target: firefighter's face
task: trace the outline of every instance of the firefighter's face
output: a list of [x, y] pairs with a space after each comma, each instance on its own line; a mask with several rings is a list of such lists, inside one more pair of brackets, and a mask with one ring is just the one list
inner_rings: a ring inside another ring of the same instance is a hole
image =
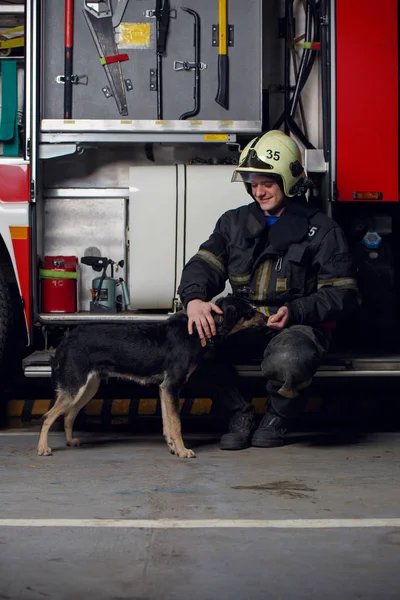
[[268, 176], [260, 174], [252, 174], [250, 177], [251, 190], [253, 196], [258, 203], [265, 214], [270, 215], [279, 216], [283, 211], [285, 203], [285, 197], [282, 190], [276, 181]]

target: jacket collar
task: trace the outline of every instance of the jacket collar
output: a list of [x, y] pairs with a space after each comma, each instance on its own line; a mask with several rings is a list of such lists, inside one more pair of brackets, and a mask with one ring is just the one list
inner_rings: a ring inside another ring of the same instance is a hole
[[[291, 244], [300, 242], [309, 234], [309, 220], [320, 210], [305, 204], [300, 198], [295, 200], [287, 200], [285, 210], [277, 221], [268, 231], [268, 240], [275, 250], [280, 251], [286, 251]], [[249, 205], [249, 212], [245, 227], [244, 236], [251, 238], [258, 237], [266, 227], [265, 215], [257, 203], [257, 201]]]

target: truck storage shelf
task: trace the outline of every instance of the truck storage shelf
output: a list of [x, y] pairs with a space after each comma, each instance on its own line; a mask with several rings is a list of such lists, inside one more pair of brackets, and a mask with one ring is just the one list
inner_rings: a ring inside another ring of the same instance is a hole
[[[357, 357], [353, 358], [340, 356], [337, 357], [328, 355], [326, 362], [318, 370], [315, 376], [319, 378], [371, 377], [400, 377], [400, 356], [383, 356], [378, 358], [372, 357]], [[44, 351], [35, 351], [23, 360], [23, 372], [26, 377], [35, 378], [47, 378], [51, 376], [51, 357], [54, 356], [54, 350]], [[254, 377], [261, 378], [260, 366], [258, 362], [250, 364], [242, 365], [235, 365], [240, 376], [245, 377]]]
[[[97, 143], [133, 143], [131, 142], [141, 143], [235, 143], [237, 138], [236, 133], [206, 133], [198, 131], [193, 131], [181, 132], [161, 130], [159, 129], [152, 131], [143, 130], [143, 131], [122, 130], [112, 131], [107, 130], [103, 131], [82, 131], [78, 130], [49, 132], [40, 132], [40, 144], [48, 143], [52, 144], [69, 143], [73, 142], [78, 143], [88, 142]], [[255, 134], [259, 132], [250, 132]]]
[[127, 133], [175, 133], [206, 134], [210, 133], [221, 134], [232, 134], [239, 132], [260, 133], [262, 125], [261, 121], [233, 120], [178, 120], [122, 119], [80, 119], [42, 119], [40, 128], [42, 133], [51, 132], [59, 132], [68, 133], [75, 132], [79, 133], [86, 132], [95, 132], [104, 134], [112, 132]]
[[97, 313], [83, 311], [79, 313], [39, 313], [38, 318], [42, 324], [60, 324], [64, 326], [77, 324], [81, 324], [83, 322], [107, 322], [118, 323], [130, 321], [163, 321], [169, 317], [171, 313], [146, 313], [134, 311], [129, 311], [121, 313]]

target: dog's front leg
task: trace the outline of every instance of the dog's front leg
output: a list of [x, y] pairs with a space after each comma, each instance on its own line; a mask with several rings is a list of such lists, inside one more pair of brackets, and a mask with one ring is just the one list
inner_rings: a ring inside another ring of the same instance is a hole
[[160, 396], [163, 418], [166, 417], [165, 422], [165, 430], [167, 444], [171, 451], [181, 458], [190, 458], [195, 457], [195, 453], [191, 450], [186, 448], [184, 445], [181, 433], [181, 422], [179, 413], [178, 398], [178, 387], [173, 386], [165, 381], [160, 386]]

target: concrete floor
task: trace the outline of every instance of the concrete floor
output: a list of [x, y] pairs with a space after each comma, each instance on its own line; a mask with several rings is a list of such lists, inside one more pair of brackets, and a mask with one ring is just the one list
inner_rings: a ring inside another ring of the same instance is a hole
[[[37, 599], [134, 600], [190, 600], [333, 599], [396, 599], [400, 597], [400, 527], [393, 526], [389, 519], [400, 517], [399, 494], [400, 434], [386, 433], [337, 440], [331, 436], [316, 436], [312, 442], [307, 438], [280, 449], [251, 449], [235, 453], [220, 452], [216, 439], [205, 436], [183, 436], [189, 446], [198, 452], [195, 460], [181, 460], [169, 455], [160, 436], [141, 437], [116, 434], [82, 433], [83, 448], [65, 448], [62, 433], [50, 435], [53, 457], [36, 457], [37, 428], [30, 431], [0, 433], [0, 599], [25, 600]], [[161, 523], [167, 518], [184, 528], [102, 527], [107, 519], [129, 520], [151, 519]], [[281, 521], [315, 519], [307, 530], [294, 526], [283, 529], [241, 526], [240, 519]], [[187, 519], [223, 519], [224, 526], [193, 529], [181, 522]], [[27, 527], [5, 526], [3, 519], [28, 519]], [[375, 517], [387, 519], [382, 527], [367, 527], [365, 519]], [[76, 527], [69, 519], [96, 519], [89, 528]], [[36, 526], [34, 519], [59, 519], [55, 527]], [[358, 527], [346, 527], [340, 519], [354, 518]], [[326, 527], [332, 518], [339, 528]]]

